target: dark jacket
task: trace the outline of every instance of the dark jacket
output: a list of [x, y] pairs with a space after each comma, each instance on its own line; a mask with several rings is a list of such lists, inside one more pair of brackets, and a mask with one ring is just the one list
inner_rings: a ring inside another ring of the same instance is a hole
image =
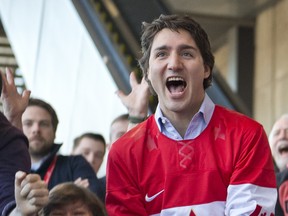
[[[283, 216], [288, 214], [288, 202], [287, 191], [285, 194], [285, 190], [287, 190], [288, 182], [288, 169], [284, 169], [286, 170], [277, 173], [276, 175], [277, 183], [278, 197], [275, 209], [275, 216]], [[281, 207], [280, 202], [280, 198], [282, 201], [282, 205], [285, 205], [284, 209]], [[285, 211], [285, 215], [284, 213]]]
[[106, 194], [106, 175], [104, 176], [99, 179], [101, 187], [103, 188], [104, 194], [104, 198]]
[[[99, 198], [104, 202], [105, 197], [105, 192], [102, 188], [99, 179], [97, 178], [93, 169], [83, 156], [79, 155], [75, 156], [69, 156], [57, 155], [57, 160], [52, 174], [50, 180], [48, 184], [48, 190], [52, 189], [57, 184], [65, 182], [74, 182], [77, 178], [81, 177], [83, 179], [89, 179], [89, 188], [98, 195]], [[47, 171], [55, 156], [59, 150], [61, 145], [55, 143], [52, 147], [51, 152], [49, 156], [41, 165], [38, 170], [30, 172], [35, 173], [40, 175], [43, 180]]]
[[14, 185], [15, 173], [20, 170], [28, 173], [31, 167], [30, 158], [28, 150], [28, 141], [25, 135], [19, 130], [11, 125], [4, 115], [0, 111], [0, 214], [7, 215], [15, 206], [14, 189]]

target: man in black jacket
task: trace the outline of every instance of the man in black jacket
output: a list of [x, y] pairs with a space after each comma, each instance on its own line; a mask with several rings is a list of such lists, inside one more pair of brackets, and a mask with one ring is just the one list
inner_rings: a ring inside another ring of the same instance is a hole
[[22, 116], [23, 131], [29, 141], [29, 151], [32, 164], [31, 169], [32, 173], [36, 173], [40, 175], [43, 180], [48, 184], [48, 189], [52, 188], [56, 185], [63, 182], [73, 182], [79, 178], [88, 180], [90, 189], [97, 194], [100, 199], [104, 201], [104, 192], [90, 164], [80, 155], [74, 156], [65, 156], [57, 154], [61, 146], [60, 144], [55, 144], [54, 141], [58, 123], [58, 118], [55, 111], [50, 104], [40, 99], [30, 98], [28, 105]]
[[[28, 149], [28, 140], [22, 132], [21, 115], [17, 115], [23, 112], [27, 105], [30, 94], [30, 91], [26, 90], [21, 94], [18, 94], [14, 81], [14, 78], [11, 70], [6, 69], [6, 76], [2, 73], [0, 76], [0, 91], [3, 111], [6, 115], [6, 118], [1, 111], [0, 114], [0, 215], [4, 216], [9, 215], [18, 215], [27, 216], [39, 211], [46, 203], [48, 200], [48, 192], [46, 184], [41, 180], [39, 175], [33, 174], [29, 174], [31, 164]], [[2, 86], [2, 81], [1, 76], [2, 74], [3, 82], [3, 89]]]

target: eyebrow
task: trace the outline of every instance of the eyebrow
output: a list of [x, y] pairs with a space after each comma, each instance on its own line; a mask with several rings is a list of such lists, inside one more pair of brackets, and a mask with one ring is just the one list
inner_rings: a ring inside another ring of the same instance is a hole
[[[178, 48], [178, 50], [188, 49], [192, 49], [196, 51], [198, 51], [198, 48], [195, 47], [190, 45], [184, 44], [182, 46], [181, 44]], [[170, 49], [170, 46], [164, 45], [162, 46], [160, 46], [154, 49], [153, 51], [168, 50]]]

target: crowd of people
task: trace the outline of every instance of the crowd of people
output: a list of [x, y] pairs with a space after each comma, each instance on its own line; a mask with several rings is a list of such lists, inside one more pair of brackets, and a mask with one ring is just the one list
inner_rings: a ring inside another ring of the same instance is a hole
[[[0, 115], [0, 192], [0, 211], [2, 215], [93, 215], [97, 216], [112, 215], [122, 216], [149, 215], [222, 215], [288, 215], [288, 114], [283, 115], [274, 125], [268, 138], [261, 124], [246, 116], [213, 103], [205, 91], [212, 83], [214, 60], [207, 34], [199, 24], [188, 15], [163, 15], [149, 23], [143, 22], [141, 39], [142, 57], [138, 60], [144, 76], [139, 84], [134, 73], [130, 75], [131, 92], [127, 95], [119, 90], [118, 96], [127, 108], [127, 113], [118, 117], [111, 123], [109, 144], [100, 133], [88, 132], [75, 138], [72, 153], [68, 156], [59, 154], [60, 145], [54, 142], [59, 118], [52, 106], [44, 100], [30, 97], [31, 91], [25, 90], [21, 95], [16, 90], [12, 71], [8, 68], [5, 74], [1, 73], [2, 80], [1, 97], [4, 111]], [[148, 116], [149, 93], [157, 94], [159, 102], [155, 112]], [[98, 180], [97, 173], [102, 162], [107, 148], [108, 156], [106, 176]]]

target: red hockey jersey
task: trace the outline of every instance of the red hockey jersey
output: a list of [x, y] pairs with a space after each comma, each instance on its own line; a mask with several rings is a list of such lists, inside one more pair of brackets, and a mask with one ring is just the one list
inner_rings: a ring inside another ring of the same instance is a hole
[[262, 126], [255, 121], [243, 115], [216, 105], [212, 118], [205, 130], [195, 139], [178, 141], [173, 140], [160, 133], [153, 116], [128, 132], [113, 144], [108, 156], [107, 173], [107, 185], [106, 206], [109, 215], [124, 216], [160, 215], [164, 216], [177, 215], [217, 216], [230, 215], [273, 215], [277, 196], [276, 183], [271, 154], [267, 138]]

